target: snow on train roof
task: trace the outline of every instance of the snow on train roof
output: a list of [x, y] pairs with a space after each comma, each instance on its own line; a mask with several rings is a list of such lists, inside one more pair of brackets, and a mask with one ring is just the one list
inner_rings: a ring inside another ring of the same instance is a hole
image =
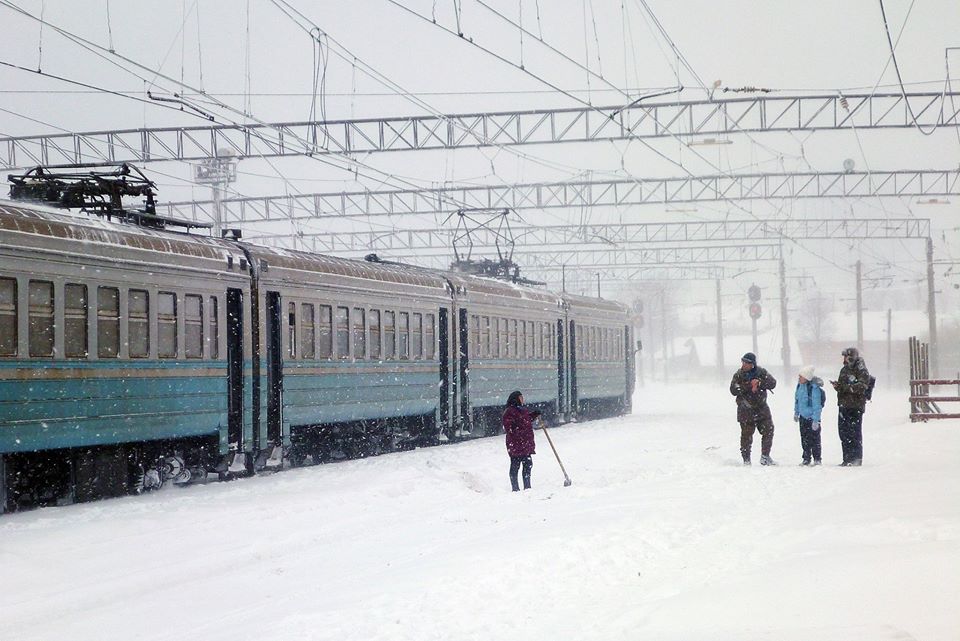
[[95, 216], [77, 215], [39, 205], [0, 200], [0, 231], [5, 231], [72, 240], [88, 244], [133, 248], [163, 253], [213, 259], [224, 259], [230, 250], [226, 243], [210, 237], [148, 228], [113, 222]]
[[258, 258], [266, 259], [270, 267], [313, 272], [329, 273], [352, 277], [433, 287], [445, 287], [450, 283], [465, 290], [468, 296], [473, 293], [507, 297], [556, 304], [561, 298], [555, 293], [513, 283], [455, 272], [439, 270], [416, 265], [345, 258], [248, 243], [242, 244]]
[[611, 300], [574, 294], [564, 293], [562, 297], [564, 301], [571, 305], [571, 308], [578, 307], [582, 308], [587, 307], [596, 310], [604, 310], [624, 314], [629, 311], [629, 307], [619, 302]]

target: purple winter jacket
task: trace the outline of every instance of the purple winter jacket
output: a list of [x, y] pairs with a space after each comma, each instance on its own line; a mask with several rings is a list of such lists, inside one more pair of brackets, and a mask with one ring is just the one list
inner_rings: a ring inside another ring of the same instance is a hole
[[504, 412], [502, 419], [502, 423], [506, 436], [506, 446], [509, 456], [514, 457], [526, 456], [535, 454], [535, 446], [532, 411], [523, 406], [508, 406]]

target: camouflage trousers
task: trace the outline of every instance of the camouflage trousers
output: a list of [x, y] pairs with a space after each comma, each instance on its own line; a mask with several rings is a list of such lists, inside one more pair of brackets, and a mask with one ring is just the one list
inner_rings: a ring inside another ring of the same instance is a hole
[[761, 455], [769, 457], [772, 447], [774, 432], [774, 426], [772, 420], [768, 419], [763, 419], [758, 421], [744, 422], [740, 422], [741, 429], [740, 450], [744, 461], [750, 461], [754, 431], [758, 431], [761, 436]]

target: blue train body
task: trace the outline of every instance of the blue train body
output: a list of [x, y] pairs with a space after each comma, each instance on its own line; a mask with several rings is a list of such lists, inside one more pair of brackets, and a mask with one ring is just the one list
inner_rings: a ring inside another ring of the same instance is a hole
[[499, 412], [508, 393], [517, 388], [553, 422], [629, 411], [633, 380], [632, 334], [625, 307], [612, 302], [552, 293], [486, 279], [407, 266], [343, 259], [77, 217], [34, 206], [0, 202], [0, 506], [9, 509], [142, 491], [169, 481], [184, 482], [215, 473], [222, 477], [389, 450], [499, 432]]

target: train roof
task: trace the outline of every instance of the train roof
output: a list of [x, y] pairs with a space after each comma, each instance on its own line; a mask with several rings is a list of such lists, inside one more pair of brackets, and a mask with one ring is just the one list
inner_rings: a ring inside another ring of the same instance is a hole
[[561, 296], [571, 310], [585, 310], [609, 312], [626, 315], [629, 311], [629, 307], [619, 302], [611, 300], [573, 294], [565, 293]]
[[114, 222], [93, 216], [79, 215], [31, 203], [0, 200], [0, 233], [9, 232], [83, 243], [87, 254], [94, 255], [96, 246], [102, 246], [104, 253], [109, 254], [108, 248], [120, 248], [152, 251], [168, 255], [225, 261], [232, 248], [227, 242], [207, 236], [140, 227], [124, 223]]

